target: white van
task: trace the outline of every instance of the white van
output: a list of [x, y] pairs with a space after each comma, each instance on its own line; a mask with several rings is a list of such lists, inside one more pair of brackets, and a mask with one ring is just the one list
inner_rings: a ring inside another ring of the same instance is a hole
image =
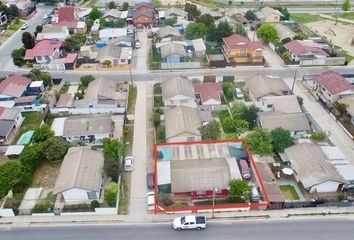
[[124, 171], [129, 172], [129, 171], [133, 171], [133, 157], [131, 156], [127, 156], [126, 158], [125, 156], [124, 167]]
[[252, 186], [252, 192], [251, 201], [254, 202], [259, 202], [260, 198], [260, 196], [258, 190], [256, 186]]

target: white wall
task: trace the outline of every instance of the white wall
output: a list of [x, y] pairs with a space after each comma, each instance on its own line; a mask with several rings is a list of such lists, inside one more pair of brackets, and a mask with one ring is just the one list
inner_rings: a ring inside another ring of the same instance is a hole
[[[76, 204], [85, 203], [89, 203], [93, 200], [88, 199], [87, 190], [75, 188], [72, 188], [62, 193], [66, 204]], [[99, 199], [99, 192], [96, 192], [97, 200]]]
[[71, 114], [75, 115], [80, 114], [95, 114], [114, 113], [121, 114], [125, 113], [125, 108], [123, 107], [117, 107], [111, 108], [113, 107], [109, 108], [52, 108], [50, 109], [51, 113], [56, 114], [61, 114], [59, 113], [66, 114]]
[[[85, 137], [84, 142], [87, 141], [89, 141], [89, 139], [88, 135], [77, 135], [75, 136], [64, 136], [68, 142], [73, 143], [82, 142], [82, 139], [81, 141], [80, 136], [84, 136]], [[106, 138], [110, 138], [112, 133], [106, 133], [102, 134], [94, 134], [95, 138], [95, 141], [92, 143], [102, 143], [103, 139]]]
[[200, 141], [202, 140], [202, 136], [201, 135], [189, 134], [182, 134], [178, 136], [177, 136], [167, 139], [167, 142], [186, 142], [191, 141], [187, 138], [190, 137], [194, 137], [194, 141]]
[[312, 187], [311, 187], [310, 191], [311, 193], [315, 191], [315, 188], [318, 193], [322, 193], [337, 192], [338, 187], [340, 183], [333, 181], [326, 181], [326, 182], [316, 185]]
[[209, 106], [216, 105], [221, 105], [221, 102], [214, 99], [210, 99], [205, 102], [201, 104], [203, 105], [207, 105]]

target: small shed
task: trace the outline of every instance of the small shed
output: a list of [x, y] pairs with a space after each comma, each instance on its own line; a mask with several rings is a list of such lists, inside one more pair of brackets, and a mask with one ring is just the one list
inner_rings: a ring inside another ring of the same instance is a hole
[[8, 147], [5, 153], [5, 157], [6, 156], [9, 158], [17, 158], [22, 152], [24, 148], [24, 145], [12, 145]]
[[226, 61], [223, 54], [208, 54], [207, 57], [208, 65], [211, 67], [220, 67], [224, 68], [226, 65]]

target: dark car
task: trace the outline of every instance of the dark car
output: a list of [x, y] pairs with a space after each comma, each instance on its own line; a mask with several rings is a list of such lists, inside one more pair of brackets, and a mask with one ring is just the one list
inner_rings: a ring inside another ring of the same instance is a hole
[[148, 173], [147, 176], [147, 186], [149, 189], [153, 189], [155, 184], [154, 183], [154, 173]]

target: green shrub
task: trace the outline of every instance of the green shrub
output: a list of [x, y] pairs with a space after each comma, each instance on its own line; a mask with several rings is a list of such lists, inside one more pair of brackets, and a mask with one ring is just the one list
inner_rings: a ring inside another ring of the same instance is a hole
[[158, 143], [164, 143], [166, 142], [165, 129], [163, 128], [161, 128], [157, 130], [157, 137]]
[[316, 132], [312, 134], [310, 138], [311, 139], [317, 141], [321, 141], [325, 139], [326, 137], [326, 133], [322, 132]]
[[94, 201], [91, 201], [90, 205], [93, 210], [96, 208], [100, 207], [100, 205], [98, 201], [96, 200], [92, 200]]
[[156, 128], [157, 127], [160, 125], [161, 121], [161, 114], [158, 112], [154, 112], [153, 115], [153, 124]]

